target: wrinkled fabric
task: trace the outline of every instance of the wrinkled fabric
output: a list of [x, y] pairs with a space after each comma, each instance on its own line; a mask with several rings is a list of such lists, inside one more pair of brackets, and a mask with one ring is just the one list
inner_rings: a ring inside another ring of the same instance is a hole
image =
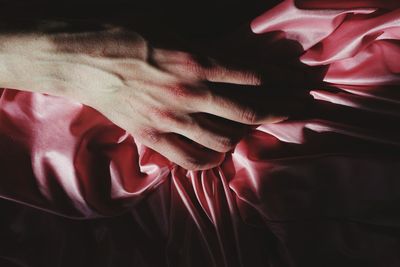
[[[244, 139], [219, 167], [204, 171], [189, 171], [182, 169], [136, 141], [134, 137], [116, 126], [96, 111], [79, 103], [53, 96], [7, 89], [1, 90], [0, 107], [0, 165], [1, 169], [0, 194], [2, 198], [69, 218], [92, 219], [91, 228], [78, 226], [74, 228], [102, 244], [115, 244], [102, 251], [111, 258], [86, 262], [81, 259], [69, 265], [81, 266], [93, 264], [108, 266], [173, 266], [306, 266], [398, 266], [400, 220], [398, 215], [400, 194], [400, 92], [400, 11], [398, 1], [341, 1], [285, 0], [250, 22], [252, 31], [260, 36], [269, 35], [276, 37], [265, 48], [266, 53], [281, 66], [307, 68], [321, 67], [324, 71], [323, 81], [308, 90], [315, 102], [306, 115], [277, 124], [260, 126]], [[300, 46], [302, 51], [291, 58], [276, 42], [292, 41]], [[5, 247], [0, 254], [8, 263], [12, 257], [28, 259]], [[66, 247], [70, 249], [80, 240], [79, 236], [67, 237]], [[65, 229], [63, 218], [49, 217], [52, 222]], [[121, 215], [114, 223], [100, 218]], [[26, 212], [35, 218], [35, 211], [28, 208]], [[22, 223], [24, 229], [32, 229], [29, 225]], [[128, 258], [122, 251], [132, 252]]]

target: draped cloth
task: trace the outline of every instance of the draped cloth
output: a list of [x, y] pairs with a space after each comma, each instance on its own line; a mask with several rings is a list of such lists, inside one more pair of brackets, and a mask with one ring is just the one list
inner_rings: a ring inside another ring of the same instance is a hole
[[[285, 0], [251, 21], [251, 31], [260, 36], [271, 36], [265, 50], [271, 61], [290, 68], [298, 66], [324, 69], [323, 82], [308, 90], [315, 103], [306, 116], [271, 125], [262, 125], [252, 131], [218, 167], [203, 171], [190, 171], [183, 169], [136, 141], [134, 137], [113, 124], [94, 109], [64, 98], [9, 89], [0, 89], [0, 197], [20, 204], [3, 204], [3, 210], [16, 208], [8, 213], [10, 218], [25, 217], [25, 222], [3, 219], [0, 259], [9, 266], [58, 266], [114, 266], [399, 266], [400, 138], [400, 3], [396, 0], [379, 1], [371, 0], [345, 1]], [[287, 57], [288, 51], [275, 43], [291, 41], [301, 48], [301, 52]], [[36, 250], [36, 257], [16, 247]], [[41, 247], [32, 248], [39, 238], [45, 240]]]

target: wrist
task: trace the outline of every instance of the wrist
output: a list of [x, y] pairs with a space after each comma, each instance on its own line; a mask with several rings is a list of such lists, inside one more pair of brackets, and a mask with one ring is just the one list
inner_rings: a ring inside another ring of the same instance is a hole
[[43, 34], [20, 33], [0, 34], [0, 87], [16, 89], [58, 95], [64, 94], [56, 85], [56, 80], [50, 75], [51, 63], [55, 58], [56, 54], [52, 52], [52, 46], [48, 39]]
[[[0, 88], [4, 87], [48, 94], [70, 98], [92, 106], [102, 98], [109, 96], [112, 91], [125, 86], [125, 78], [135, 79], [138, 71], [149, 64], [149, 44], [143, 37], [132, 31], [116, 28], [101, 30], [70, 32], [60, 30], [49, 32], [40, 31], [33, 33], [0, 34]], [[130, 73], [126, 68], [133, 69]], [[129, 77], [125, 77], [128, 72]]]

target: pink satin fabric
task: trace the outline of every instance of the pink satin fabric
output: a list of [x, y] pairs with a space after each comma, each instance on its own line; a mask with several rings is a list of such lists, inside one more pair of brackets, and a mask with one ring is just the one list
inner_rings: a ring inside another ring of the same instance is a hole
[[[170, 263], [178, 262], [179, 255], [190, 255], [181, 259], [184, 263], [170, 266], [271, 266], [281, 261], [289, 265], [301, 258], [300, 254], [291, 254], [290, 246], [301, 246], [301, 240], [307, 240], [307, 234], [290, 235], [296, 227], [314, 235], [337, 236], [335, 245], [329, 244], [330, 248], [338, 246], [356, 254], [371, 253], [371, 247], [350, 247], [345, 233], [356, 224], [400, 226], [396, 214], [398, 210], [395, 204], [400, 196], [400, 73], [400, 11], [398, 1], [298, 1], [286, 0], [251, 21], [251, 28], [255, 34], [277, 36], [276, 40], [289, 40], [299, 44], [305, 52], [295, 58], [306, 66], [325, 68], [324, 83], [309, 91], [316, 103], [307, 116], [274, 125], [262, 125], [245, 138], [220, 166], [212, 170], [193, 172], [176, 166], [155, 152], [145, 147], [94, 110], [79, 103], [57, 97], [8, 89], [2, 90], [0, 101], [0, 165], [2, 172], [0, 183], [0, 194], [3, 198], [72, 218], [96, 218], [116, 215], [129, 210], [145, 230], [147, 223], [158, 229], [157, 240], [169, 248], [182, 245], [182, 254], [170, 254]], [[266, 53], [278, 58], [279, 64], [291, 66], [293, 58], [285, 61], [285, 51], [270, 42], [270, 46], [265, 47]], [[374, 235], [361, 235], [362, 229], [353, 232], [359, 242], [375, 242]], [[384, 262], [392, 262], [397, 255], [386, 251]], [[271, 250], [285, 256], [283, 260], [274, 259]], [[335, 224], [339, 219], [353, 224], [344, 226]], [[295, 227], [280, 227], [291, 222], [300, 222]], [[193, 240], [203, 245], [191, 246]]]

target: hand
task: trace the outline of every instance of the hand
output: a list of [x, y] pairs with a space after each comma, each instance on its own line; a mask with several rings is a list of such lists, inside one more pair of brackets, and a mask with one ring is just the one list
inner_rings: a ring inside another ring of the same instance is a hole
[[[240, 85], [259, 85], [261, 81], [257, 73], [230, 68], [208, 58], [201, 58], [189, 53], [162, 49], [154, 47], [136, 33], [123, 29], [110, 29], [102, 31], [79, 33], [50, 34], [50, 42], [33, 42], [37, 48], [30, 53], [31, 48], [24, 52], [40, 67], [41, 73], [40, 83], [31, 83], [32, 87], [38, 86], [48, 94], [52, 87], [58, 89], [52, 93], [73, 98], [96, 109], [117, 125], [133, 134], [134, 138], [163, 155], [173, 162], [185, 168], [194, 170], [211, 168], [219, 164], [224, 158], [224, 153], [232, 149], [244, 134], [249, 125], [277, 122], [287, 118], [282, 112], [284, 99], [277, 97], [270, 97], [263, 100], [260, 107], [260, 99], [253, 94], [248, 97], [241, 91], [230, 89], [231, 84]], [[215, 88], [209, 82], [220, 83]]]

